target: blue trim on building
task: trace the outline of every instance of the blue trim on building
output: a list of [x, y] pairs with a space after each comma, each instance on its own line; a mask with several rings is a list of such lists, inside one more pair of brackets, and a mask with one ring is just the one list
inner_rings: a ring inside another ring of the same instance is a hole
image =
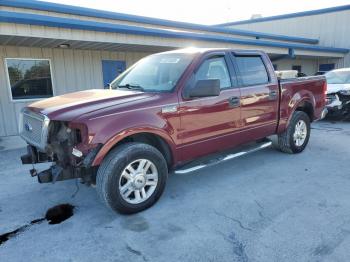
[[197, 24], [167, 20], [134, 15], [118, 13], [113, 12], [80, 7], [65, 5], [61, 4], [37, 1], [19, 0], [0, 0], [0, 5], [4, 6], [30, 9], [76, 15], [86, 16], [99, 18], [119, 20], [138, 23], [142, 23], [163, 26], [174, 27], [183, 29], [198, 30], [211, 32], [222, 33], [260, 38], [304, 43], [313, 44], [317, 44], [319, 39], [313, 39], [301, 37], [296, 37], [273, 34], [257, 32], [239, 29], [232, 29], [213, 26], [209, 26]]
[[205, 34], [199, 33], [179, 32], [163, 29], [158, 29], [127, 25], [115, 24], [82, 20], [67, 18], [55, 17], [51, 16], [23, 13], [4, 11], [0, 11], [0, 22], [24, 24], [73, 29], [88, 30], [101, 32], [120, 33], [138, 35], [162, 37], [181, 39], [186, 39], [227, 43], [247, 45], [283, 48], [289, 48], [322, 52], [342, 53], [344, 54], [349, 52], [349, 49], [317, 46], [302, 44], [279, 42], [275, 42], [263, 40], [247, 39], [242, 39], [218, 35]]
[[244, 20], [233, 22], [218, 24], [214, 26], [227, 26], [245, 24], [255, 23], [269, 21], [285, 19], [299, 17], [307, 16], [316, 15], [327, 13], [342, 11], [350, 9], [350, 5], [343, 5], [345, 6], [340, 6], [322, 9], [308, 11], [300, 12], [274, 16], [258, 18], [254, 19]]

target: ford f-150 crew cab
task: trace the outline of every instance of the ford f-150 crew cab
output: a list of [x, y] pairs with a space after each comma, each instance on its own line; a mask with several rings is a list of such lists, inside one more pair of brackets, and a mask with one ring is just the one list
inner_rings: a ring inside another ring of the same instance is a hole
[[264, 52], [223, 49], [201, 49], [191, 48], [155, 54], [142, 59], [116, 78], [110, 85], [109, 89], [88, 90], [55, 97], [36, 102], [22, 110], [20, 124], [20, 134], [28, 144], [28, 153], [21, 157], [23, 164], [32, 164], [52, 161], [52, 167], [39, 173], [33, 168], [30, 173], [42, 183], [78, 178], [87, 184], [96, 184], [97, 191], [103, 201], [112, 209], [124, 213], [134, 213], [148, 208], [158, 200], [164, 190], [169, 170], [175, 170], [190, 161], [248, 143], [262, 140], [275, 134], [277, 147], [283, 152], [292, 153], [301, 153], [308, 143], [310, 134], [310, 122], [322, 118], [326, 97], [326, 82], [324, 76], [308, 77], [282, 80], [277, 78], [270, 60]]

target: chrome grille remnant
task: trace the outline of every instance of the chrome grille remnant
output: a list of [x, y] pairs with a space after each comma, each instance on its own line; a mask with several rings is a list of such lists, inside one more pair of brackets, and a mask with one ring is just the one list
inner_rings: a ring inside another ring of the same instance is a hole
[[24, 109], [20, 115], [19, 132], [21, 137], [28, 143], [42, 150], [44, 150], [46, 146], [47, 142], [48, 135], [49, 119], [44, 115], [32, 112], [28, 109]]

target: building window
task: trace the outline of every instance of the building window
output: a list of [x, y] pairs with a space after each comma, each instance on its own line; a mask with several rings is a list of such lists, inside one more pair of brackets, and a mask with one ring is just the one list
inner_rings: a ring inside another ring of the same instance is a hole
[[52, 97], [53, 95], [50, 61], [46, 59], [27, 59], [8, 58], [6, 61], [8, 76], [11, 91], [12, 99], [17, 100], [36, 99]]
[[327, 64], [320, 64], [319, 67], [319, 71], [326, 71], [324, 72], [332, 70], [335, 68], [335, 64], [333, 63], [329, 63]]

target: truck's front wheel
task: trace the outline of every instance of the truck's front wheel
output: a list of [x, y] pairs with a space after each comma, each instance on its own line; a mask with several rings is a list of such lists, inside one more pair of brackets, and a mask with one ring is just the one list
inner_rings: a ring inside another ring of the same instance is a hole
[[120, 146], [110, 152], [104, 160], [98, 170], [96, 181], [98, 194], [104, 203], [109, 207], [118, 212], [129, 214], [141, 211], [153, 205], [159, 198], [164, 190], [168, 173], [166, 161], [160, 152], [155, 148], [149, 145], [140, 143], [128, 143]]
[[304, 150], [308, 143], [310, 135], [310, 119], [308, 115], [304, 112], [300, 111], [296, 111], [293, 115], [287, 128], [286, 131], [278, 135], [278, 140], [277, 145], [278, 149], [284, 152], [293, 154], [302, 152]]

